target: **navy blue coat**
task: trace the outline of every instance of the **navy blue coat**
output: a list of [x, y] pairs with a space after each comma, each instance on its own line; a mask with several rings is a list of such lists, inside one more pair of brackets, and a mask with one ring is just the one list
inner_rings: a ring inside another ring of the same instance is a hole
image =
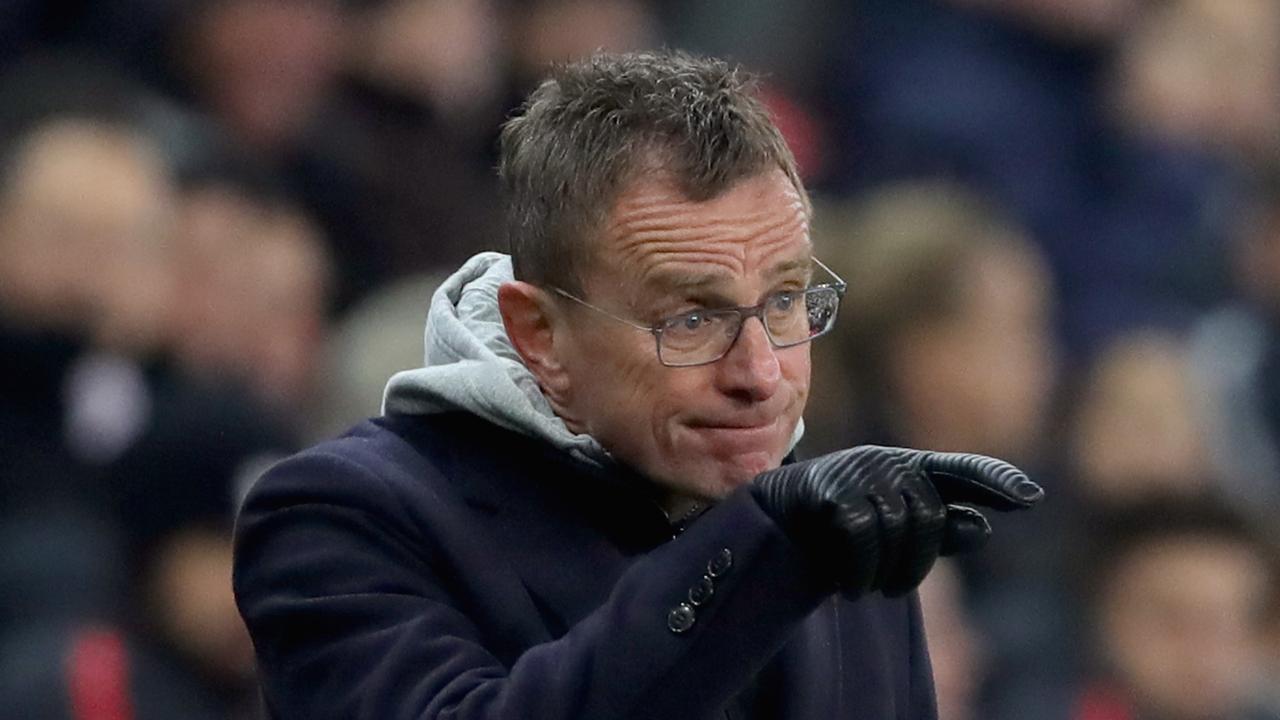
[[363, 423], [343, 437], [307, 450], [273, 467], [251, 490], [238, 521], [234, 583], [238, 602], [256, 645], [266, 705], [274, 718], [457, 718], [665, 718], [930, 720], [936, 717], [932, 682], [916, 597], [891, 600], [875, 595], [852, 603], [832, 590], [745, 489], [733, 493], [677, 535], [643, 480], [624, 471], [589, 468], [550, 446], [464, 414], [385, 417]]

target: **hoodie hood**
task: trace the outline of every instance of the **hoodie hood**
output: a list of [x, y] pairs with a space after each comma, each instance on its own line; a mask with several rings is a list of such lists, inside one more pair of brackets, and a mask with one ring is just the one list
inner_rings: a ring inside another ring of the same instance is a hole
[[463, 410], [506, 428], [545, 441], [583, 461], [600, 466], [610, 463], [610, 456], [593, 437], [572, 432], [553, 411], [532, 374], [522, 362], [506, 334], [498, 308], [498, 287], [514, 279], [510, 257], [494, 251], [476, 254], [442, 284], [433, 295], [426, 321], [424, 367], [394, 374], [385, 390], [382, 410], [384, 414], [424, 415]]
[[[382, 410], [384, 414], [425, 415], [463, 410], [506, 428], [545, 441], [579, 459], [598, 467], [613, 464], [610, 454], [591, 436], [572, 432], [555, 413], [507, 337], [498, 307], [498, 287], [514, 279], [510, 257], [493, 251], [475, 255], [441, 285], [433, 295], [426, 322], [424, 367], [394, 374], [385, 390]], [[803, 434], [803, 421], [799, 421], [791, 439], [790, 452]]]

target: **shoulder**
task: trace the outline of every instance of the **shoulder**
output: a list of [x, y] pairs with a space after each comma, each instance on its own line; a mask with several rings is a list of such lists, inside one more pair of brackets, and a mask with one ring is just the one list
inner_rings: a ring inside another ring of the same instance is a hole
[[303, 504], [334, 504], [368, 510], [424, 503], [448, 505], [451, 497], [468, 484], [470, 476], [484, 473], [484, 453], [500, 453], [523, 442], [512, 433], [461, 412], [431, 416], [384, 416], [363, 421], [339, 437], [316, 444], [275, 464], [254, 483], [242, 505], [241, 518]]
[[[235, 521], [235, 588], [241, 603], [246, 606], [300, 583], [312, 583], [314, 592], [330, 592], [330, 579], [358, 576], [376, 566], [412, 585], [431, 574], [425, 568], [460, 549], [484, 543], [490, 527], [472, 489], [491, 474], [486, 458], [476, 452], [485, 437], [493, 447], [507, 443], [506, 432], [470, 416], [445, 415], [426, 417], [382, 417], [362, 422], [340, 437], [317, 444], [277, 463], [259, 478], [244, 498]], [[315, 569], [304, 573], [299, 568], [305, 557]]]

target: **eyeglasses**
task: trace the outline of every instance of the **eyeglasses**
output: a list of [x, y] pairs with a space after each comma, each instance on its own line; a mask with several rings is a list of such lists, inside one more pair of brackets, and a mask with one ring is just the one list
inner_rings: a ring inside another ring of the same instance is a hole
[[834, 278], [834, 282], [812, 286], [803, 290], [774, 292], [756, 306], [698, 309], [665, 318], [650, 326], [639, 324], [618, 316], [556, 287], [549, 288], [558, 294], [616, 321], [650, 333], [655, 337], [658, 360], [667, 367], [688, 367], [714, 363], [726, 355], [735, 343], [746, 320], [751, 317], [759, 318], [773, 347], [786, 348], [802, 344], [829, 332], [834, 325], [840, 301], [847, 287], [843, 280], [817, 258], [812, 261]]

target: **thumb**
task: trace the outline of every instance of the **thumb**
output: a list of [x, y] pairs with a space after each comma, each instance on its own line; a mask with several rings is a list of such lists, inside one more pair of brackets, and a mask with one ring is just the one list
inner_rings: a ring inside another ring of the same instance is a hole
[[990, 525], [984, 516], [974, 509], [959, 505], [948, 505], [947, 509], [945, 527], [939, 555], [950, 556], [970, 552], [980, 549], [987, 542], [992, 532]]
[[995, 458], [974, 454], [925, 452], [921, 467], [934, 484], [942, 500], [948, 503], [968, 503], [1005, 511], [1029, 508], [1041, 500], [1044, 494], [1043, 489], [1012, 464]]

